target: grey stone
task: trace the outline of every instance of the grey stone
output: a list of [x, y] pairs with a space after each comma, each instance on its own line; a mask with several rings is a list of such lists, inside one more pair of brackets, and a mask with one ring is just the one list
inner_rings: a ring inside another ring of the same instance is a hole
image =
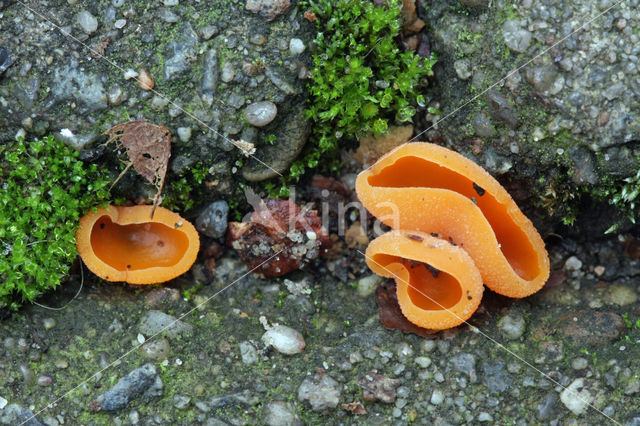
[[182, 34], [181, 41], [171, 42], [167, 48], [166, 59], [163, 70], [163, 77], [166, 82], [184, 74], [190, 70], [190, 61], [195, 58], [195, 52], [192, 50], [197, 43], [197, 35], [189, 24], [185, 24], [182, 30]]
[[454, 67], [457, 75], [460, 80], [466, 80], [470, 78], [472, 74], [471, 69], [471, 63], [468, 58], [464, 58], [454, 62]]
[[294, 85], [286, 79], [282, 73], [273, 67], [267, 67], [265, 70], [265, 75], [270, 79], [272, 83], [282, 91], [287, 94], [291, 95], [299, 93]]
[[203, 67], [203, 73], [200, 85], [202, 91], [211, 94], [215, 94], [218, 82], [219, 75], [218, 70], [218, 62], [217, 51], [214, 49], [209, 49], [204, 56]]
[[254, 345], [251, 342], [246, 341], [239, 343], [239, 348], [241, 356], [243, 363], [248, 364], [253, 364], [259, 361], [258, 353]]
[[184, 323], [178, 320], [174, 317], [157, 310], [152, 310], [147, 312], [141, 320], [139, 327], [138, 326], [139, 331], [148, 337], [155, 335], [161, 332], [170, 337], [174, 337], [191, 334], [193, 327], [189, 324]]
[[489, 112], [492, 117], [505, 123], [514, 130], [518, 127], [518, 119], [515, 110], [507, 98], [498, 92], [490, 91], [487, 96], [489, 107]]
[[235, 70], [233, 64], [230, 62], [226, 62], [223, 66], [221, 72], [221, 80], [226, 83], [231, 82], [235, 76]]
[[564, 85], [564, 77], [559, 74], [556, 68], [550, 65], [541, 65], [534, 67], [527, 70], [526, 75], [527, 80], [540, 92], [547, 95], [556, 95], [561, 91]]
[[481, 137], [489, 137], [494, 136], [496, 132], [494, 127], [489, 118], [483, 113], [478, 113], [473, 116], [473, 123], [474, 129], [477, 135]]
[[76, 22], [81, 28], [85, 33], [90, 34], [96, 31], [98, 27], [98, 21], [88, 10], [83, 10], [76, 15]]
[[151, 359], [155, 359], [161, 361], [167, 359], [170, 353], [170, 344], [166, 339], [162, 338], [163, 339], [156, 339], [146, 342], [140, 347], [140, 351], [142, 355], [146, 357]]
[[198, 231], [212, 238], [221, 238], [226, 234], [229, 207], [226, 201], [222, 200], [218, 200], [210, 204], [206, 208], [198, 217], [196, 220], [196, 227]]
[[163, 383], [155, 368], [152, 364], [146, 364], [132, 371], [126, 376], [122, 378], [110, 389], [99, 396], [96, 400], [91, 403], [92, 408], [109, 412], [118, 412], [125, 408], [132, 400], [139, 398], [146, 400], [163, 395], [162, 394]]
[[244, 115], [248, 122], [254, 126], [259, 127], [265, 126], [274, 120], [278, 112], [277, 107], [273, 102], [267, 101], [260, 102], [256, 102], [249, 105], [244, 109]]
[[251, 159], [249, 162], [242, 170], [243, 177], [249, 181], [256, 182], [278, 176], [278, 173], [284, 173], [289, 166], [302, 150], [308, 138], [311, 128], [311, 123], [305, 116], [303, 104], [297, 104], [283, 123], [275, 129], [276, 142], [272, 145], [262, 144], [258, 149], [255, 156], [270, 167]]
[[14, 63], [10, 53], [6, 48], [0, 47], [0, 75]]
[[[95, 112], [107, 108], [107, 94], [101, 79], [96, 75], [84, 73], [78, 65], [77, 61], [73, 59], [66, 65], [53, 71], [52, 89], [53, 103], [59, 103], [69, 100], [75, 100], [88, 110]], [[83, 90], [78, 90], [79, 86]]]
[[93, 142], [97, 140], [98, 135], [94, 134], [76, 134], [69, 129], [62, 129], [59, 131], [54, 133], [54, 138], [59, 141], [61, 141], [79, 151], [81, 151], [89, 147]]
[[510, 20], [512, 21], [507, 21], [503, 24], [502, 31], [505, 43], [509, 48], [517, 52], [525, 52], [531, 42], [532, 36], [530, 32], [525, 29], [523, 29], [518, 21]]
[[269, 426], [300, 426], [303, 424], [296, 414], [294, 408], [291, 403], [284, 401], [271, 401], [264, 407], [263, 414], [264, 415], [263, 422]]
[[483, 379], [482, 377], [482, 382], [488, 389], [490, 393], [502, 393], [512, 385], [512, 378], [505, 368], [505, 363], [501, 361], [486, 361], [482, 363]]
[[327, 374], [314, 374], [316, 375], [306, 377], [303, 381], [298, 389], [298, 399], [301, 401], [308, 401], [314, 411], [319, 412], [327, 411], [336, 407], [339, 403], [341, 391], [341, 385]]
[[519, 339], [524, 333], [526, 324], [523, 316], [520, 313], [515, 312], [509, 313], [503, 317], [498, 321], [498, 326], [504, 337], [511, 340]]
[[603, 95], [606, 99], [610, 101], [616, 99], [622, 95], [625, 91], [627, 86], [623, 83], [621, 81], [610, 86], [606, 89], [604, 90]]
[[454, 356], [449, 360], [449, 365], [455, 370], [464, 374], [468, 376], [470, 381], [473, 383], [477, 381], [477, 375], [475, 367], [476, 362], [476, 358], [473, 354], [462, 353]]
[[558, 397], [556, 393], [548, 393], [544, 398], [542, 402], [537, 406], [536, 411], [536, 415], [539, 420], [546, 420], [551, 418], [555, 415], [556, 411], [557, 401], [558, 403]]
[[25, 408], [17, 404], [10, 404], [0, 411], [0, 424], [7, 425], [41, 426], [44, 425], [34, 415], [32, 411]]

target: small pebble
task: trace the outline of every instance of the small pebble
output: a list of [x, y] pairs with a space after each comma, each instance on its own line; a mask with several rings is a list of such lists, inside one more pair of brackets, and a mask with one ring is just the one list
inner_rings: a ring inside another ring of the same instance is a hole
[[55, 361], [55, 367], [59, 369], [64, 369], [68, 368], [69, 364], [67, 360], [63, 359], [59, 359]]
[[428, 357], [422, 356], [415, 358], [416, 365], [417, 364], [422, 368], [426, 368], [430, 366], [432, 362], [430, 358]]
[[295, 56], [300, 54], [304, 52], [305, 48], [303, 41], [297, 38], [292, 38], [289, 43], [289, 49], [291, 54]]
[[575, 256], [572, 256], [567, 259], [565, 263], [564, 268], [569, 271], [575, 271], [579, 270], [582, 266], [582, 261]]
[[54, 328], [56, 325], [56, 320], [52, 318], [46, 318], [43, 320], [43, 324], [44, 328], [48, 330]]
[[588, 365], [588, 360], [582, 357], [578, 357], [574, 359], [573, 359], [571, 363], [573, 369], [577, 370], [581, 370], [587, 367]]
[[37, 380], [37, 384], [42, 387], [46, 387], [52, 384], [53, 381], [51, 377], [46, 375], [40, 375]]
[[114, 22], [114, 28], [118, 29], [122, 29], [126, 24], [126, 19], [119, 19]]
[[274, 120], [278, 112], [277, 107], [273, 102], [267, 101], [263, 101], [259, 102], [256, 102], [249, 105], [244, 109], [244, 115], [248, 122], [254, 126], [259, 127], [265, 126]]
[[441, 404], [444, 400], [444, 394], [441, 390], [437, 389], [435, 389], [432, 394], [431, 397], [430, 402], [435, 405], [437, 405]]
[[288, 355], [293, 355], [302, 352], [306, 345], [303, 336], [297, 331], [292, 328], [282, 325], [276, 325], [269, 328], [262, 336], [262, 341], [268, 346], [272, 346], [279, 352]]
[[187, 142], [191, 139], [192, 131], [190, 127], [179, 127], [177, 130], [178, 135], [181, 142]]
[[83, 10], [76, 15], [76, 22], [82, 29], [85, 33], [90, 34], [96, 31], [98, 27], [98, 22], [96, 18], [89, 12], [85, 10]]

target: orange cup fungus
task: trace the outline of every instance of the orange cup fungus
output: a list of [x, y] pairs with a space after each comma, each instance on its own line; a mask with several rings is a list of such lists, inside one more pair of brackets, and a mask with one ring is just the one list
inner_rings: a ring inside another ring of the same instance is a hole
[[82, 259], [89, 269], [100, 277], [108, 281], [122, 281], [132, 284], [152, 284], [168, 281], [186, 272], [193, 264], [197, 256], [200, 244], [198, 233], [192, 224], [175, 213], [163, 207], [157, 207], [152, 219], [150, 219], [153, 206], [136, 206], [130, 207], [110, 206], [90, 213], [81, 218], [79, 229], [76, 234], [78, 251]]
[[356, 191], [361, 202], [375, 216], [395, 230], [379, 237], [369, 245], [366, 254], [367, 265], [376, 273], [396, 279], [399, 304], [404, 315], [412, 322], [424, 328], [443, 329], [461, 324], [471, 316], [479, 304], [482, 293], [482, 283], [497, 293], [510, 297], [519, 298], [533, 294], [545, 284], [550, 272], [549, 258], [542, 239], [528, 218], [522, 213], [506, 190], [481, 167], [456, 152], [430, 143], [417, 142], [401, 145], [381, 158], [370, 168], [360, 173], [356, 181]]

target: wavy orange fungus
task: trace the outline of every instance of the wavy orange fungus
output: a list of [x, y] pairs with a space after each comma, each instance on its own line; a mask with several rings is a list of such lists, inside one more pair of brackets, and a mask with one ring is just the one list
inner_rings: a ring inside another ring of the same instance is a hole
[[199, 236], [193, 225], [175, 213], [159, 206], [156, 210], [153, 219], [149, 219], [153, 206], [136, 206], [130, 207], [110, 206], [85, 215], [80, 221], [80, 227], [77, 233], [77, 244], [79, 253], [87, 267], [98, 276], [109, 281], [123, 281], [133, 284], [152, 284], [170, 280], [186, 272], [195, 261], [199, 248]]
[[[381, 265], [375, 263], [381, 253], [420, 262], [438, 269], [433, 263], [437, 252], [451, 246], [466, 252], [481, 277], [480, 288], [482, 282], [497, 293], [511, 297], [525, 297], [539, 290], [549, 277], [549, 260], [543, 241], [531, 222], [524, 216], [506, 190], [481, 167], [459, 154], [434, 144], [418, 142], [404, 144], [382, 157], [370, 168], [360, 173], [356, 182], [356, 190], [363, 205], [384, 223], [406, 234], [419, 232], [422, 239], [437, 237], [442, 243], [434, 250], [424, 250], [398, 242], [406, 238], [396, 232], [378, 238], [367, 248], [367, 261], [371, 269], [382, 275], [394, 276], [381, 273]], [[417, 299], [401, 294], [414, 286], [422, 288], [439, 288], [438, 292], [433, 292], [433, 300], [438, 307], [422, 305], [424, 311], [442, 311], [442, 315], [451, 317], [450, 321], [431, 324], [420, 323], [406, 315], [414, 323], [426, 328], [440, 329], [459, 324], [469, 318], [475, 309], [460, 316], [449, 307], [451, 300], [465, 299], [466, 295], [458, 291], [464, 278], [459, 272], [468, 268], [463, 256], [452, 260], [456, 266], [444, 269], [446, 281], [437, 278], [428, 282], [407, 271], [395, 277], [398, 284], [398, 297], [403, 313], [411, 309]], [[421, 251], [420, 259], [416, 259], [416, 250]], [[404, 276], [409, 284], [401, 285]], [[407, 264], [403, 261], [394, 264]]]

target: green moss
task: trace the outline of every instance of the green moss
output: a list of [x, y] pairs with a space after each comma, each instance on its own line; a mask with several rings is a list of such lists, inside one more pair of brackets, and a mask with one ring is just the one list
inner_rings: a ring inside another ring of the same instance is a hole
[[78, 153], [50, 136], [28, 143], [23, 140], [0, 147], [0, 176], [3, 190], [0, 194], [0, 243], [3, 256], [0, 260], [0, 306], [15, 310], [24, 302], [33, 301], [39, 294], [60, 284], [61, 279], [68, 273], [71, 264], [77, 255], [75, 234], [80, 216], [91, 208], [108, 199], [108, 179], [95, 164], [88, 167], [77, 159]]
[[[421, 58], [410, 52], [401, 52], [395, 40], [401, 29], [401, 9], [398, 3], [392, 2], [376, 7], [372, 2], [359, 0], [315, 0], [301, 3], [303, 7], [308, 7], [316, 16], [317, 35], [314, 41], [315, 53], [313, 57], [312, 79], [308, 87], [312, 101], [306, 115], [315, 123], [311, 143], [300, 160], [294, 161], [289, 170], [289, 180], [297, 181], [307, 168], [316, 168], [321, 158], [327, 158], [327, 154], [335, 151], [340, 139], [356, 139], [367, 133], [378, 135], [386, 132], [390, 121], [410, 122], [416, 111], [415, 106], [421, 98], [417, 89], [422, 78], [432, 74], [435, 57]], [[269, 192], [283, 194], [283, 189], [276, 190], [275, 186]], [[335, 162], [331, 164], [335, 169], [340, 164]]]

